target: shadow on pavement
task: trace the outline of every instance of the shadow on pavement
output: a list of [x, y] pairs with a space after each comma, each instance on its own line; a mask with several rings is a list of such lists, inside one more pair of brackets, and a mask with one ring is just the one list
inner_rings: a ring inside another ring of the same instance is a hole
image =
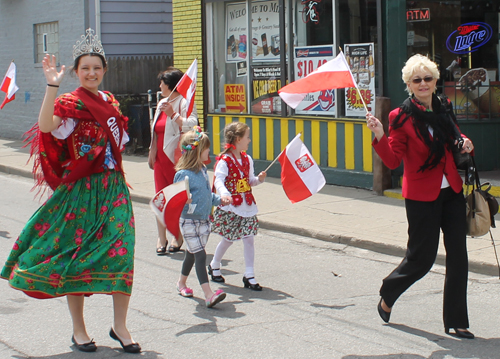
[[[41, 356], [28, 356], [14, 355], [10, 358], [19, 359], [63, 359], [70, 358], [74, 359], [87, 358], [115, 358], [121, 354], [129, 354], [120, 349], [114, 349], [109, 347], [103, 346], [98, 346], [97, 352], [91, 353], [87, 353], [77, 350], [74, 346], [70, 346], [72, 351], [55, 355]], [[143, 350], [137, 357], [148, 359], [164, 358], [164, 354], [151, 351], [147, 351]]]
[[371, 359], [417, 359], [424, 358], [433, 359], [456, 358], [472, 358], [470, 353], [474, 353], [474, 358], [479, 358], [483, 359], [492, 358], [490, 359], [498, 358], [498, 349], [500, 345], [500, 338], [481, 338], [477, 337], [473, 340], [467, 339], [463, 339], [450, 335], [444, 334], [443, 328], [443, 335], [436, 334], [401, 324], [390, 324], [385, 325], [397, 330], [424, 338], [440, 346], [443, 350], [434, 351], [428, 358], [417, 354], [407, 354], [371, 355], [364, 356], [356, 355], [352, 355], [344, 356], [343, 359], [352, 359], [356, 358]]

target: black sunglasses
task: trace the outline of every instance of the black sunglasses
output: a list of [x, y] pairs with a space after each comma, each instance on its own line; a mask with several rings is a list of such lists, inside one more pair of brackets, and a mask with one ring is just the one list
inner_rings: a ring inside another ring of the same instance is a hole
[[413, 81], [411, 82], [415, 84], [419, 84], [423, 81], [422, 80], [426, 82], [427, 83], [431, 82], [434, 78], [430, 76], [428, 76], [423, 78], [417, 78], [410, 80]]

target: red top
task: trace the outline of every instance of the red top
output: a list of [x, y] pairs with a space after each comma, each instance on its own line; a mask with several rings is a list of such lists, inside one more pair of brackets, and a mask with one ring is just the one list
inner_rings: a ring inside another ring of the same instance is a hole
[[156, 123], [154, 130], [157, 137], [157, 149], [155, 161], [154, 170], [155, 188], [157, 192], [167, 186], [172, 184], [175, 174], [175, 165], [170, 160], [163, 150], [164, 142], [164, 136], [165, 128], [167, 121], [167, 115], [163, 112], [161, 112]]
[[[385, 165], [391, 169], [397, 168], [403, 159], [404, 167], [402, 190], [402, 196], [407, 199], [430, 202], [436, 200], [440, 192], [443, 175], [445, 175], [452, 189], [457, 193], [461, 191], [463, 183], [455, 164], [452, 152], [447, 148], [441, 161], [435, 168], [419, 171], [420, 167], [424, 164], [429, 154], [429, 149], [423, 140], [419, 138], [416, 132], [412, 121], [409, 119], [399, 128], [395, 130], [389, 127], [389, 138], [385, 134], [379, 142], [375, 137], [372, 144], [376, 152], [381, 158]], [[391, 124], [401, 109], [397, 108], [389, 113], [389, 122]]]

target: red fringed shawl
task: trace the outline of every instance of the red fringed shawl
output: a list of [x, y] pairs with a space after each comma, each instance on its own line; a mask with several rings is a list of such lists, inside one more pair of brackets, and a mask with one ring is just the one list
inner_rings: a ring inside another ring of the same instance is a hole
[[[25, 134], [27, 145], [31, 145], [30, 156], [34, 158], [33, 170], [35, 181], [35, 187], [47, 185], [53, 190], [63, 183], [69, 183], [92, 174], [104, 171], [104, 163], [108, 133], [78, 96], [84, 88], [78, 88], [75, 92], [60, 95], [55, 101], [54, 115], [61, 117], [65, 121], [69, 118], [79, 121], [74, 130], [69, 137], [63, 140], [56, 139], [51, 133], [44, 133], [40, 131], [37, 123]], [[127, 127], [128, 118], [121, 115], [118, 102], [110, 92], [104, 92], [107, 99], [106, 103], [102, 100], [102, 106], [112, 105], [116, 111], [116, 119], [120, 132], [120, 140]], [[121, 171], [121, 154], [116, 146], [112, 145], [113, 155], [117, 163], [116, 170]], [[108, 140], [113, 141], [113, 137]]]

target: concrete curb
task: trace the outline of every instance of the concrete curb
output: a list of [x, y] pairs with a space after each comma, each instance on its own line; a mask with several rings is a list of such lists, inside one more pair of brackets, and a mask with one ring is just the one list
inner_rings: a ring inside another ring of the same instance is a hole
[[0, 172], [2, 172], [8, 174], [13, 175], [30, 178], [33, 179], [33, 175], [31, 171], [27, 170], [24, 170], [13, 167], [2, 165], [0, 163]]
[[[320, 240], [368, 250], [383, 254], [395, 256], [403, 258], [406, 252], [406, 248], [388, 244], [371, 241], [343, 235], [338, 235], [330, 233], [274, 222], [259, 219], [259, 226], [264, 229], [278, 231], [313, 238]], [[497, 266], [487, 263], [479, 261], [469, 261], [469, 271], [480, 274], [491, 276], [500, 276], [499, 269]], [[0, 165], [0, 172], [13, 175], [29, 178], [33, 178], [31, 171], [25, 170], [3, 165]], [[149, 204], [151, 198], [143, 195], [131, 193], [131, 198], [133, 202], [145, 204]], [[436, 263], [440, 265], [445, 265], [445, 256], [441, 254], [437, 254]], [[399, 197], [389, 195], [388, 197], [398, 198]], [[385, 196], [388, 191], [384, 191]]]

